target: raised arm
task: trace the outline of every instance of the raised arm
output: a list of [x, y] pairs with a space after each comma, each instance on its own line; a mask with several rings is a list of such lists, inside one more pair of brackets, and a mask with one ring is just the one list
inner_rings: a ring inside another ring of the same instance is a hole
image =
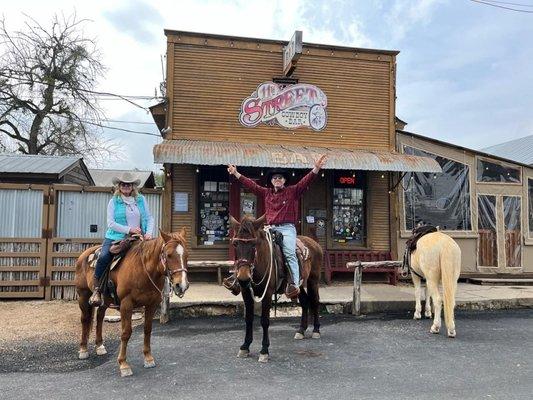
[[299, 198], [303, 193], [309, 186], [316, 177], [317, 177], [320, 170], [325, 164], [327, 160], [327, 155], [322, 155], [315, 163], [314, 168], [306, 175], [296, 184], [294, 185], [296, 194]]
[[238, 172], [235, 165], [230, 164], [227, 169], [229, 174], [235, 176], [235, 178], [239, 180], [243, 185], [245, 187], [252, 192], [257, 195], [262, 196], [267, 192], [267, 189], [259, 185], [253, 180], [246, 177]]

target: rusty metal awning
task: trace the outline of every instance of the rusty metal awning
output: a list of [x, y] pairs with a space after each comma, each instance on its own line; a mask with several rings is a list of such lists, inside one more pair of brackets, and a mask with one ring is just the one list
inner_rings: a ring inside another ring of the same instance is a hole
[[426, 172], [437, 173], [442, 171], [438, 163], [432, 158], [402, 154], [394, 152], [341, 149], [333, 148], [298, 146], [257, 144], [187, 140], [165, 140], [153, 148], [154, 162], [159, 163], [191, 164], [198, 165], [225, 165], [231, 163], [241, 166], [258, 167], [311, 168], [315, 160], [322, 154], [328, 154], [327, 169], [389, 171], [410, 172]]

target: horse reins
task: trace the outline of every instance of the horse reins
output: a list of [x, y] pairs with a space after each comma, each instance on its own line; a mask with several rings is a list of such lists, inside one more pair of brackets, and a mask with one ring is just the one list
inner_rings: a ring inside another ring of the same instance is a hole
[[[160, 254], [159, 261], [161, 265], [162, 265], [164, 269], [164, 274], [166, 271], [166, 275], [171, 281], [171, 278], [175, 273], [180, 272], [188, 272], [187, 268], [183, 262], [183, 258], [180, 257], [182, 267], [173, 270], [169, 270], [167, 264], [167, 258], [165, 248], [168, 244], [173, 243], [178, 243], [178, 245], [182, 245], [179, 241], [175, 240], [171, 240], [164, 243], [161, 249]], [[144, 261], [144, 257], [141, 256], [141, 261], [144, 269], [150, 281], [156, 290], [161, 294], [161, 298], [164, 299], [164, 294], [162, 290], [160, 290], [151, 277], [146, 266]]]

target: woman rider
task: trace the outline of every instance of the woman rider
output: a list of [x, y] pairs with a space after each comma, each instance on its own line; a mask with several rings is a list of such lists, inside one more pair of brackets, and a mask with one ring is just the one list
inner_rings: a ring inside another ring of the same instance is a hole
[[314, 168], [295, 185], [285, 186], [287, 179], [286, 172], [278, 170], [272, 170], [269, 175], [272, 186], [271, 189], [260, 186], [252, 180], [244, 176], [238, 172], [235, 165], [228, 165], [228, 173], [235, 176], [242, 184], [245, 187], [257, 195], [263, 197], [265, 206], [266, 223], [271, 226], [273, 230], [282, 233], [283, 237], [282, 250], [288, 265], [291, 271], [293, 281], [287, 285], [286, 294], [289, 298], [293, 299], [298, 296], [300, 283], [299, 270], [298, 262], [296, 256], [296, 230], [295, 225], [297, 221], [298, 213], [298, 203], [299, 199], [310, 184], [317, 176], [320, 169], [326, 164], [327, 155], [323, 155], [314, 163]]
[[113, 196], [109, 202], [107, 208], [107, 229], [99, 257], [97, 261], [93, 281], [94, 288], [89, 303], [96, 307], [102, 305], [102, 299], [100, 287], [100, 279], [105, 270], [109, 265], [113, 257], [109, 250], [113, 241], [122, 240], [125, 236], [134, 234], [141, 235], [147, 240], [152, 239], [154, 224], [154, 220], [151, 214], [146, 201], [143, 195], [139, 194], [137, 188], [141, 181], [135, 178], [130, 172], [125, 172], [119, 177], [115, 177], [111, 180], [115, 186], [115, 191]]

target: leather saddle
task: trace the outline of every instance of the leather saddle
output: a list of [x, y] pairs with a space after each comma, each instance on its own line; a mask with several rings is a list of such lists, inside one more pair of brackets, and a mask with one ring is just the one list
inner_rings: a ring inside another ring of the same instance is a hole
[[[110, 253], [115, 255], [114, 256], [108, 268], [110, 270], [112, 270], [118, 266], [123, 258], [134, 243], [140, 240], [140, 235], [131, 235], [133, 236], [128, 236], [124, 239], [112, 242], [110, 249]], [[99, 246], [89, 255], [87, 260], [90, 267], [95, 268], [99, 256], [101, 252], [101, 246]]]
[[[104, 298], [108, 298], [115, 307], [120, 306], [120, 300], [117, 293], [115, 284], [112, 280], [109, 275], [112, 270], [118, 267], [126, 254], [133, 244], [141, 239], [141, 235], [134, 235], [128, 236], [125, 239], [113, 242], [110, 248], [110, 253], [115, 255], [114, 256], [111, 262], [104, 272], [100, 279], [100, 284], [101, 292]], [[88, 256], [87, 261], [90, 268], [95, 268], [98, 258], [100, 255], [102, 246], [99, 246]]]
[[431, 225], [422, 225], [414, 228], [412, 232], [412, 236], [406, 241], [406, 245], [404, 253], [402, 269], [402, 276], [406, 277], [410, 271], [416, 275], [424, 281], [426, 281], [424, 277], [412, 269], [411, 264], [411, 255], [416, 249], [418, 240], [424, 236], [430, 233], [437, 232], [439, 228]]

